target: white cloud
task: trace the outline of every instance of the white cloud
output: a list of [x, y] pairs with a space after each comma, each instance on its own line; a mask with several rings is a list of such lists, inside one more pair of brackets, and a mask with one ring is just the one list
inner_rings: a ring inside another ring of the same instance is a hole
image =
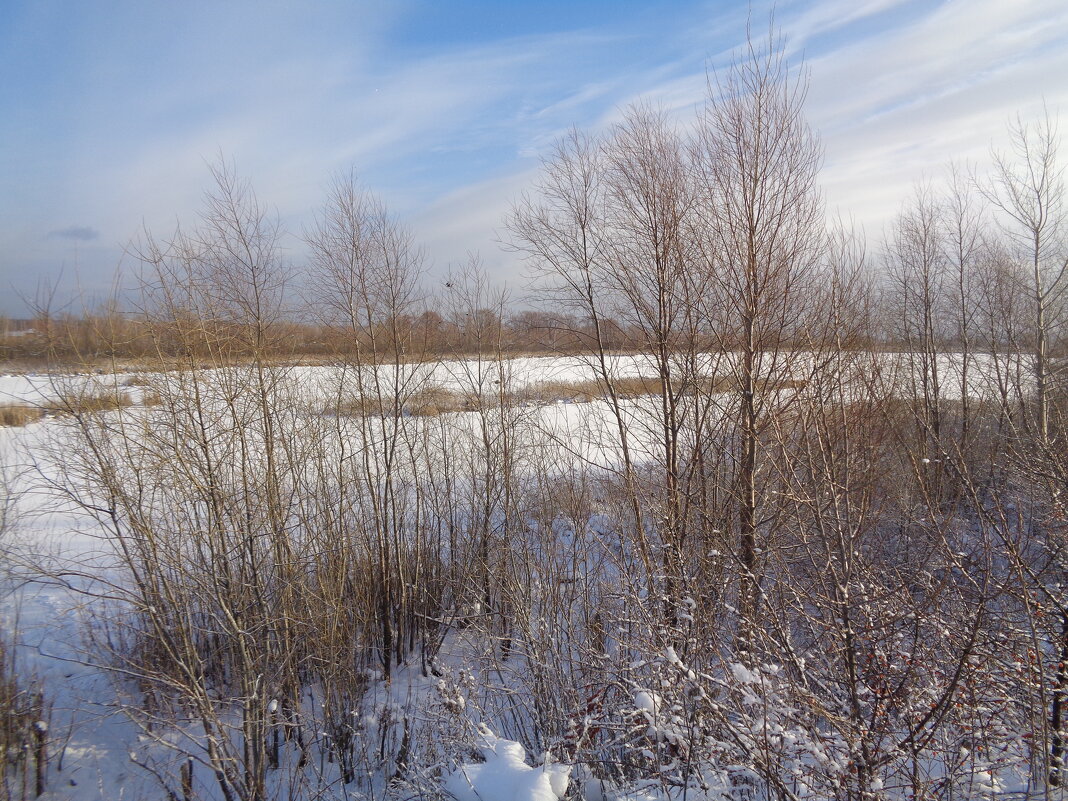
[[514, 290], [522, 287], [523, 273], [520, 257], [503, 249], [500, 242], [508, 240], [505, 226], [506, 216], [512, 204], [534, 181], [537, 169], [531, 168], [496, 177], [460, 188], [438, 198], [424, 210], [412, 218], [410, 223], [432, 258], [431, 273], [440, 277], [446, 275], [450, 267], [457, 267], [466, 262], [470, 253], [480, 257], [487, 272], [494, 280], [508, 283]]
[[[65, 155], [59, 176], [28, 187], [0, 232], [0, 243], [40, 262], [49, 246], [57, 259], [65, 258], [57, 240], [42, 244], [42, 236], [75, 220], [89, 222], [118, 244], [142, 222], [166, 234], [177, 216], [188, 220], [198, 208], [209, 175], [204, 163], [224, 154], [297, 232], [317, 205], [331, 173], [351, 167], [417, 230], [439, 270], [478, 249], [491, 270], [515, 276], [516, 258], [500, 252], [495, 240], [511, 201], [530, 181], [535, 162], [570, 125], [603, 129], [618, 121], [626, 104], [645, 98], [684, 121], [705, 100], [705, 64], [725, 65], [734, 39], [745, 35], [745, 9], [716, 5], [701, 20], [697, 11], [681, 12], [666, 39], [639, 59], [626, 57], [645, 32], [617, 27], [497, 40], [466, 49], [424, 46], [417, 56], [391, 60], [383, 45], [395, 14], [373, 16], [366, 30], [353, 32], [351, 47], [287, 52], [247, 68], [257, 43], [241, 43], [217, 65], [195, 64], [196, 80], [163, 85], [140, 104], [126, 101], [114, 86], [103, 92], [105, 112], [118, 113], [127, 102], [129, 115], [85, 124], [78, 150]], [[830, 207], [852, 215], [875, 235], [893, 216], [917, 179], [937, 172], [952, 158], [984, 162], [991, 144], [1003, 141], [1006, 120], [1017, 111], [1031, 116], [1044, 98], [1054, 110], [1068, 106], [1068, 8], [1061, 0], [949, 0], [935, 4], [908, 0], [782, 0], [776, 15], [793, 53], [806, 53], [811, 81], [807, 112], [826, 145], [824, 180]], [[761, 36], [769, 3], [752, 12], [752, 31]], [[284, 41], [279, 31], [265, 31], [266, 42]], [[188, 58], [202, 57], [205, 47], [196, 47]], [[91, 98], [78, 111], [90, 117]], [[207, 37], [218, 45], [225, 33]]]
[[[779, 19], [792, 44], [804, 44], [866, 18], [882, 18], [887, 26], [856, 39], [847, 37], [824, 44], [809, 56], [810, 86], [808, 112], [811, 123], [822, 134], [827, 157], [823, 177], [830, 212], [848, 215], [877, 239], [921, 179], [938, 177], [951, 160], [985, 164], [992, 144], [1003, 142], [1007, 119], [1018, 111], [1026, 117], [1039, 112], [1043, 98], [1052, 106], [1068, 107], [1068, 11], [1058, 2], [1003, 3], [996, 0], [953, 1], [924, 7], [921, 13], [900, 13], [904, 0], [873, 0], [863, 3], [830, 0], [805, 7], [801, 15]], [[500, 228], [510, 201], [531, 181], [532, 171], [525, 166], [514, 174], [456, 189], [413, 220], [432, 252], [454, 262], [470, 250], [479, 250], [500, 273], [515, 278], [521, 273], [515, 257], [498, 252], [493, 231]], [[593, 127], [603, 129], [618, 121], [627, 104], [646, 99], [685, 118], [706, 96], [704, 65], [685, 52], [676, 62], [662, 65], [656, 71], [619, 84], [584, 86], [547, 109], [555, 114], [587, 101], [600, 102], [602, 110]], [[552, 140], [567, 128], [563, 125], [532, 139], [523, 155], [548, 153]]]
[[1044, 98], [1053, 106], [1068, 104], [1068, 49], [1060, 45], [1068, 40], [1068, 14], [1061, 2], [1003, 3], [992, 0], [943, 3], [919, 19], [824, 53], [811, 60], [810, 120], [823, 133], [827, 158], [824, 179], [831, 205], [852, 213], [874, 233], [890, 220], [914, 183], [927, 175], [938, 174], [950, 160], [968, 160], [984, 165], [991, 144], [1003, 141], [1006, 122], [1013, 114], [1035, 115]]

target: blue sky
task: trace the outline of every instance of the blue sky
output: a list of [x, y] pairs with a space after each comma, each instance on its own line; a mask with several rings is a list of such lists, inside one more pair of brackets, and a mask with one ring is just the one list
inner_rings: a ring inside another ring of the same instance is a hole
[[[63, 278], [65, 297], [77, 286], [91, 300], [106, 292], [118, 269], [137, 269], [122, 251], [143, 225], [160, 234], [195, 216], [208, 181], [207, 163], [222, 155], [232, 160], [294, 235], [286, 241], [292, 260], [300, 262], [300, 234], [333, 174], [352, 168], [414, 229], [439, 274], [477, 250], [494, 277], [520, 286], [521, 268], [495, 244], [510, 201], [530, 183], [540, 157], [568, 126], [606, 128], [635, 99], [652, 99], [684, 117], [704, 100], [706, 67], [721, 66], [744, 37], [748, 6], [740, 2], [581, 2], [411, 0], [407, 2], [193, 2], [0, 0], [0, 312], [20, 314], [19, 294], [32, 296], [40, 280]], [[1010, 115], [1034, 116], [1044, 102], [1068, 114], [1068, 3], [1058, 0], [779, 0], [774, 13], [796, 63], [803, 56], [810, 72], [809, 119], [823, 137], [826, 155], [823, 177], [829, 208], [851, 214], [876, 241], [918, 179], [936, 178], [950, 158], [986, 162], [991, 147], [1001, 146]], [[752, 16], [763, 31], [771, 4], [753, 0]]]

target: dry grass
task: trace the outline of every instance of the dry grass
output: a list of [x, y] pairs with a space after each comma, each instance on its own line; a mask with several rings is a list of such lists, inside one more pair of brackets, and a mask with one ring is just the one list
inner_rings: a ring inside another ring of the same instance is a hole
[[[38, 421], [48, 415], [73, 416], [119, 410], [136, 405], [134, 399], [126, 392], [99, 392], [69, 393], [62, 395], [57, 399], [41, 405], [17, 404], [0, 404], [0, 427], [22, 427]], [[136, 404], [147, 407], [161, 404], [161, 397], [153, 391], [143, 391]]]
[[[659, 378], [647, 376], [631, 376], [617, 379], [613, 381], [613, 387], [617, 396], [628, 399], [652, 395], [659, 395], [662, 391], [662, 385]], [[604, 394], [598, 389], [598, 398]]]
[[404, 404], [404, 410], [408, 415], [419, 417], [431, 417], [446, 413], [476, 410], [477, 406], [473, 399], [462, 394], [439, 386], [430, 386], [414, 393]]
[[[461, 393], [434, 385], [415, 392], [402, 401], [401, 414], [406, 416], [421, 417], [429, 417], [451, 412], [472, 411], [476, 409], [477, 405], [474, 400]], [[393, 402], [392, 398], [357, 397], [326, 408], [324, 414], [346, 417], [375, 416], [389, 415], [393, 413]]]
[[[0, 636], [0, 798], [30, 798], [29, 790], [32, 785], [32, 765], [42, 752], [35, 747], [42, 730], [35, 725], [38, 720], [47, 720], [48, 714], [41, 689], [27, 683], [17, 670], [11, 658], [10, 645]], [[24, 780], [23, 793], [8, 796], [5, 791], [17, 788]]]
[[372, 414], [374, 412], [381, 412], [381, 406], [372, 403], [369, 399], [361, 398], [343, 400], [335, 404], [331, 404], [324, 407], [321, 413], [328, 416], [347, 417], [358, 417]]
[[519, 402], [542, 403], [550, 403], [560, 399], [572, 402], [589, 402], [604, 396], [597, 381], [592, 380], [584, 381], [549, 381], [530, 384], [512, 393], [512, 398]]
[[[601, 383], [595, 379], [583, 380], [558, 380], [533, 383], [513, 393], [513, 398], [522, 402], [549, 403], [559, 400], [580, 403], [589, 402], [608, 397], [608, 393]], [[661, 390], [659, 379], [643, 376], [633, 376], [618, 379], [613, 382], [614, 391], [620, 398], [632, 398], [659, 394]]]
[[[486, 395], [481, 398], [435, 385], [415, 392], [403, 402], [402, 414], [415, 417], [430, 417], [447, 413], [476, 411], [497, 406], [501, 400], [497, 395]], [[560, 380], [537, 382], [507, 393], [504, 398], [506, 403], [549, 404], [559, 401], [586, 403], [606, 398], [608, 394], [603, 385], [595, 379], [580, 380]], [[389, 415], [392, 409], [390, 398], [380, 402], [374, 398], [355, 398], [324, 408], [323, 414], [349, 417]], [[613, 380], [613, 388], [618, 398], [627, 399], [660, 395], [662, 387], [659, 378], [647, 376], [631, 376]], [[725, 393], [737, 390], [737, 381], [730, 377], [713, 377], [702, 381], [700, 388], [701, 393]], [[773, 391], [805, 388], [807, 381], [786, 379], [768, 383], [762, 391]]]
[[0, 427], [21, 427], [40, 420], [45, 414], [44, 410], [36, 406], [11, 404], [13, 405], [0, 405]]
[[[549, 403], [559, 400], [581, 403], [607, 398], [609, 393], [602, 383], [594, 379], [569, 381], [550, 381], [534, 383], [513, 394], [514, 399], [522, 402]], [[659, 378], [650, 376], [630, 376], [615, 379], [612, 383], [615, 394], [621, 399], [631, 399], [648, 396], [656, 396], [662, 394], [662, 386]], [[738, 381], [732, 376], [713, 376], [701, 380], [698, 389], [700, 393], [715, 394], [738, 391]], [[797, 379], [782, 379], [761, 385], [761, 391], [770, 392], [794, 389], [802, 389], [807, 386], [808, 381]], [[694, 392], [691, 387], [683, 390], [688, 394]]]
[[73, 392], [62, 395], [56, 400], [48, 404], [47, 410], [55, 414], [70, 415], [74, 416], [119, 410], [134, 405], [133, 399], [126, 393], [117, 391], [113, 392], [104, 391], [96, 392]]
[[141, 390], [129, 399], [137, 405], [147, 407], [157, 406], [162, 403], [162, 399], [158, 392], [152, 388], [152, 382], [150, 378], [147, 374], [135, 374], [129, 376], [121, 382], [121, 386], [125, 388], [132, 388]]

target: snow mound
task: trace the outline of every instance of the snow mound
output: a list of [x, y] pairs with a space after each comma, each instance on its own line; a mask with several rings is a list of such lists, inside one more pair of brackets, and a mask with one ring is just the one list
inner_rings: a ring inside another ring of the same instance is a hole
[[647, 712], [650, 716], [657, 716], [661, 705], [661, 699], [657, 694], [644, 690], [640, 690], [634, 694], [634, 703], [637, 709]]
[[759, 672], [746, 668], [742, 663], [731, 663], [730, 668], [735, 680], [740, 683], [745, 684], [753, 684], [760, 683], [761, 679]]
[[485, 759], [484, 763], [462, 765], [445, 780], [445, 789], [458, 801], [558, 801], [564, 797], [569, 784], [570, 766], [552, 764], [548, 758], [542, 766], [534, 767], [527, 764], [525, 749], [518, 742], [496, 737], [484, 724], [480, 729], [482, 740], [480, 749]]

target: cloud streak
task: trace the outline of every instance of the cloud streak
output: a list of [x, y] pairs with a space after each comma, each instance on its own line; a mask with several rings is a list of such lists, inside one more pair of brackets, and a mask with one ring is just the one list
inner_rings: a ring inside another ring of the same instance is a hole
[[65, 228], [52, 230], [46, 235], [46, 239], [53, 240], [68, 240], [84, 242], [89, 242], [99, 239], [100, 235], [99, 231], [92, 227], [73, 225]]
[[[571, 126], [604, 131], [631, 101], [649, 100], [685, 119], [706, 100], [706, 67], [721, 71], [745, 36], [746, 16], [735, 3], [681, 0], [665, 15], [623, 3], [609, 20], [584, 16], [581, 25], [540, 25], [537, 32], [498, 27], [469, 8], [460, 38], [434, 30], [418, 39], [410, 32], [425, 0], [412, 0], [382, 12], [375, 4], [324, 3], [313, 13], [274, 11], [256, 17], [254, 36], [237, 36], [252, 4], [232, 3], [217, 21], [214, 3], [179, 14], [121, 0], [107, 18], [71, 22], [72, 41], [51, 43], [51, 5], [28, 3], [12, 28], [26, 45], [0, 50], [0, 66], [9, 75], [30, 75], [31, 68], [54, 71], [24, 87], [0, 87], [0, 138], [9, 143], [0, 157], [0, 184], [18, 189], [0, 196], [0, 283], [65, 266], [72, 242], [95, 243], [79, 250], [78, 266], [87, 285], [93, 273], [110, 283], [117, 250], [143, 225], [162, 234], [197, 213], [208, 176], [206, 165], [220, 154], [232, 159], [292, 232], [307, 224], [332, 174], [352, 168], [415, 228], [438, 268], [464, 260], [476, 248], [500, 278], [515, 279], [521, 271], [514, 257], [497, 249], [496, 236], [509, 207], [558, 137]], [[826, 145], [824, 180], [830, 209], [850, 214], [875, 234], [892, 218], [914, 182], [956, 157], [981, 163], [1015, 111], [1030, 116], [1044, 98], [1051, 108], [1068, 108], [1068, 12], [1060, 0], [947, 0], [779, 0], [775, 15], [795, 64], [805, 56], [810, 80], [807, 114]], [[754, 36], [764, 35], [772, 3], [757, 0], [750, 17]], [[52, 230], [55, 219], [93, 220], [96, 228], [78, 225]], [[57, 56], [43, 62], [34, 32]], [[295, 238], [291, 258], [303, 257]], [[176, 25], [184, 46], [173, 46]]]

